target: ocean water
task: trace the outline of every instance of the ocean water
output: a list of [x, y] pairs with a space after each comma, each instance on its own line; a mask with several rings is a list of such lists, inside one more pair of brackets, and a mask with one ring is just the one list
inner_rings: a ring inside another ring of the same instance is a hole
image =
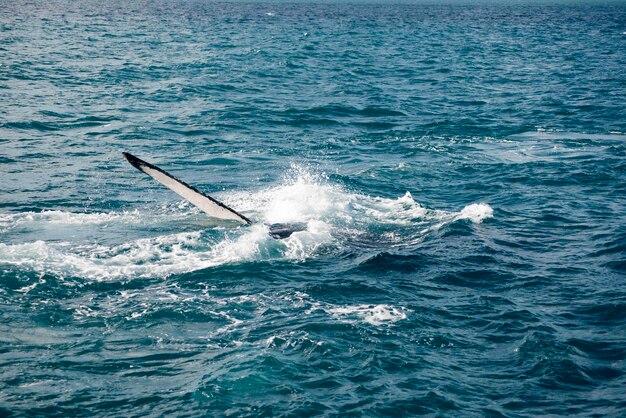
[[[489, 416], [626, 416], [626, 6], [622, 3], [462, 3], [440, 5], [421, 3], [222, 3], [180, 0], [119, 2], [75, 1], [0, 1], [0, 415], [5, 416]], [[164, 168], [258, 222], [250, 228], [211, 219], [126, 163], [121, 151], [128, 151]], [[303, 221], [309, 228], [282, 241], [269, 238], [265, 223]]]

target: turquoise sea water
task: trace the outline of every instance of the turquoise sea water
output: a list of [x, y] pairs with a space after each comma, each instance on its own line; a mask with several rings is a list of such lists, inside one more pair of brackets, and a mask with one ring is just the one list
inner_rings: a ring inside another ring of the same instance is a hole
[[[222, 3], [174, 0], [125, 2], [91, 1], [0, 1], [0, 416], [393, 416], [430, 414], [434, 416], [624, 416], [626, 412], [626, 6], [622, 4], [350, 4]], [[130, 166], [120, 152], [129, 151], [160, 166], [260, 223], [249, 228], [212, 220]], [[306, 221], [309, 229], [282, 241], [271, 239], [262, 223]]]

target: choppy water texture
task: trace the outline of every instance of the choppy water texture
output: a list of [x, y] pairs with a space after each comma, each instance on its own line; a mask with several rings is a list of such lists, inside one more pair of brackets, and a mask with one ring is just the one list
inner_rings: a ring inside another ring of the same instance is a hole
[[[622, 5], [527, 5], [253, 4], [174, 0], [158, 2], [0, 2], [0, 415], [103, 416], [203, 416], [352, 415], [531, 416], [539, 415], [622, 416], [626, 413], [626, 259], [626, 7]], [[129, 151], [166, 169], [260, 223], [249, 228], [212, 220], [127, 164], [120, 151]], [[262, 222], [308, 222], [308, 229], [280, 242], [269, 237]]]

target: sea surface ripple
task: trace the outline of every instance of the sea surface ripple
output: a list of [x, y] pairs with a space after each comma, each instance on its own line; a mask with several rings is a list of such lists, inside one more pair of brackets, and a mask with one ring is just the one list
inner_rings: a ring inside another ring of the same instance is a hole
[[[626, 416], [626, 7], [623, 3], [505, 2], [436, 5], [421, 3], [259, 3], [193, 1], [0, 1], [0, 416], [406, 416]], [[249, 228], [212, 220], [127, 164], [120, 153], [127, 150], [160, 166], [259, 222]], [[280, 241], [268, 237], [266, 223], [304, 221], [309, 228]]]

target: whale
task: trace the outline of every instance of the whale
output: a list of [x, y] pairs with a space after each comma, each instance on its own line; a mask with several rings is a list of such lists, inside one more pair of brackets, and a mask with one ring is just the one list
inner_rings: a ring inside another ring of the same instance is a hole
[[[256, 224], [252, 220], [223, 203], [179, 179], [162, 169], [127, 152], [123, 152], [122, 154], [130, 164], [138, 170], [146, 174], [184, 199], [201, 210], [210, 217], [225, 220], [229, 220], [238, 222], [244, 225], [251, 225]], [[278, 223], [267, 225], [269, 235], [275, 239], [284, 239], [290, 237], [293, 233], [307, 230], [307, 224], [304, 222], [296, 222], [294, 223]]]

